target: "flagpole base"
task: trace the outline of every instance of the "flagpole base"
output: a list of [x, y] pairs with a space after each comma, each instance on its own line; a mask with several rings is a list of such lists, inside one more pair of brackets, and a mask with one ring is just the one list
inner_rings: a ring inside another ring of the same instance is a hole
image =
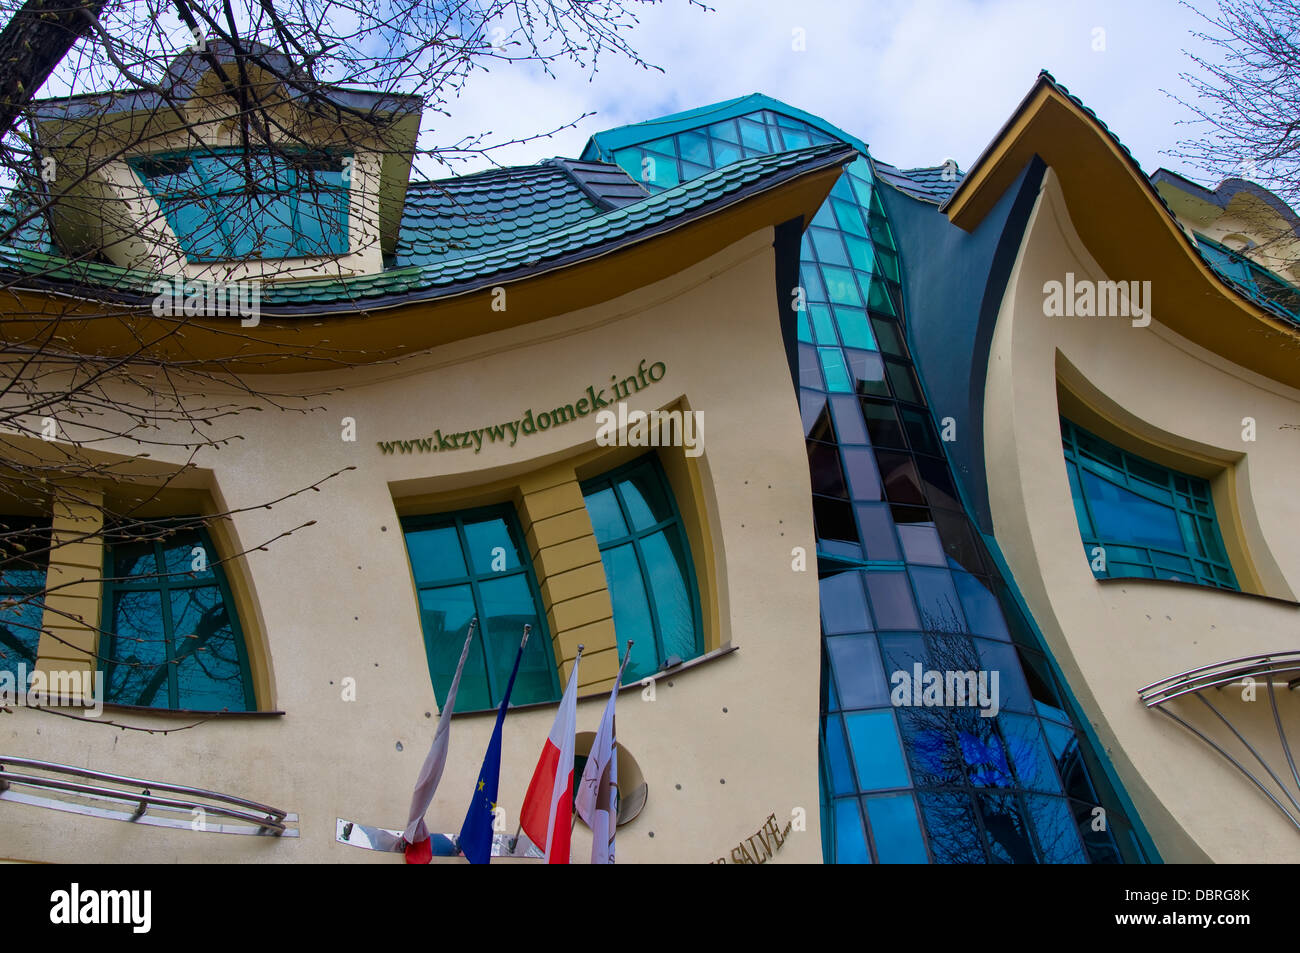
[[[368, 850], [397, 853], [404, 853], [404, 843], [401, 830], [387, 829], [336, 818], [336, 843]], [[505, 833], [494, 833], [491, 854], [492, 858], [515, 859], [542, 859], [545, 853], [521, 835], [517, 838]], [[430, 844], [433, 857], [457, 857], [461, 855], [454, 835], [430, 833]]]

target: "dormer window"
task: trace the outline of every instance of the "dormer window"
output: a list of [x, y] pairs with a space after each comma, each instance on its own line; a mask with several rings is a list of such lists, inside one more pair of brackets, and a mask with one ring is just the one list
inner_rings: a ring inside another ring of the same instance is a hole
[[131, 158], [130, 165], [158, 203], [169, 226], [190, 262], [272, 259], [342, 255], [348, 253], [348, 184], [344, 179], [345, 155], [337, 153], [226, 149]]
[[1198, 245], [1216, 271], [1233, 282], [1246, 293], [1262, 303], [1269, 303], [1283, 310], [1295, 321], [1300, 321], [1300, 289], [1261, 266], [1242, 253], [1201, 235], [1197, 235]]

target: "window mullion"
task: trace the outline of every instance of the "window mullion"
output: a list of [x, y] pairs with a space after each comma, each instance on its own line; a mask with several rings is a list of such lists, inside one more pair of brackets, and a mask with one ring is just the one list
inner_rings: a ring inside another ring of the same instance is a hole
[[155, 567], [158, 572], [158, 588], [163, 627], [163, 635], [167, 673], [169, 708], [180, 708], [178, 680], [175, 661], [175, 628], [171, 610], [170, 593], [164, 576], [165, 564], [163, 553], [163, 544], [161, 540], [154, 540]]

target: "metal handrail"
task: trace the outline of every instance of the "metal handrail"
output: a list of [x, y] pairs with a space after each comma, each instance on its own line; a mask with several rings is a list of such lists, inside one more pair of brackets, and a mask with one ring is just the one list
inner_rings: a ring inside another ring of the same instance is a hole
[[251, 823], [261, 828], [282, 833], [285, 829], [284, 822], [270, 815], [260, 816], [230, 808], [213, 805], [202, 805], [194, 802], [156, 796], [146, 791], [139, 793], [111, 789], [56, 779], [0, 772], [0, 786], [19, 785], [44, 789], [65, 791], [136, 803], [138, 807], [132, 819], [137, 819], [144, 814], [146, 804], [189, 811], [198, 806], [205, 812]]
[[[272, 816], [278, 821], [284, 820], [287, 812], [251, 800], [186, 786], [115, 775], [90, 769], [29, 759], [0, 755], [0, 772], [4, 771], [4, 765], [31, 768], [136, 787], [156, 789], [205, 798], [243, 807]], [[207, 810], [218, 810], [205, 805], [191, 805], [202, 806]], [[18, 776], [6, 774], [2, 777], [13, 778]], [[132, 794], [131, 799], [138, 799], [137, 795]]]
[[1246, 676], [1287, 674], [1300, 671], [1300, 652], [1287, 651], [1237, 658], [1203, 666], [1158, 680], [1139, 689], [1139, 696], [1150, 706], [1152, 697], [1167, 696], [1163, 700], [1183, 694], [1187, 691], [1227, 684]]

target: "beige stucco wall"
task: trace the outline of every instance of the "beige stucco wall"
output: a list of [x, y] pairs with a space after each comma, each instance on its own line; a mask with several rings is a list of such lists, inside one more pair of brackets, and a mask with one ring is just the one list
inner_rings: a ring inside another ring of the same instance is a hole
[[[1137, 689], [1167, 676], [1228, 659], [1296, 648], [1300, 610], [1289, 600], [1300, 581], [1300, 501], [1295, 490], [1300, 461], [1300, 393], [1231, 364], [1161, 326], [1161, 283], [1135, 260], [1126, 274], [1104, 275], [1074, 231], [1056, 179], [1048, 172], [999, 313], [989, 360], [984, 418], [989, 489], [995, 534], [1029, 607], [1166, 861], [1300, 862], [1300, 834], [1245, 778], [1189, 732], [1140, 704]], [[1095, 581], [1084, 555], [1063, 460], [1058, 419], [1058, 374], [1092, 395], [1123, 426], [1196, 459], [1217, 462], [1216, 501], [1221, 521], [1234, 522], [1256, 566], [1257, 588], [1274, 599], [1152, 580]], [[1045, 317], [1043, 284], [1073, 271], [1077, 279], [1153, 280], [1153, 323], [1137, 328], [1125, 317]], [[1211, 697], [1283, 776], [1289, 777], [1262, 685], [1256, 702], [1242, 702], [1239, 690], [1214, 693]], [[1283, 687], [1279, 698], [1294, 748], [1300, 741], [1300, 703]], [[1174, 710], [1205, 728], [1214, 717], [1196, 701], [1181, 701]], [[1257, 440], [1243, 441], [1245, 417], [1256, 420]], [[1222, 496], [1231, 486], [1236, 513], [1223, 513]], [[1232, 754], [1251, 760], [1238, 744]]]
[[[723, 855], [775, 813], [783, 827], [798, 807], [807, 813], [807, 830], [791, 834], [776, 860], [819, 862], [818, 784], [819, 637], [816, 571], [792, 572], [791, 548], [813, 549], [810, 490], [801, 429], [778, 326], [770, 230], [765, 229], [679, 275], [590, 309], [455, 343], [394, 365], [258, 382], [264, 389], [343, 389], [314, 400], [319, 412], [242, 414], [236, 426], [245, 439], [201, 456], [222, 505], [235, 509], [281, 496], [346, 467], [356, 467], [311, 492], [234, 517], [234, 543], [251, 548], [311, 519], [317, 521], [236, 566], [259, 607], [244, 625], [267, 652], [275, 697], [259, 700], [286, 712], [282, 717], [217, 720], [164, 736], [125, 732], [21, 709], [0, 718], [0, 751], [247, 796], [300, 814], [301, 838], [281, 840], [136, 827], [0, 801], [0, 857], [23, 860], [349, 862], [400, 862], [400, 857], [335, 844], [335, 818], [400, 829], [437, 714], [392, 486], [428, 493], [509, 478], [595, 448], [594, 416], [522, 439], [516, 446], [428, 454], [382, 455], [375, 441], [482, 426], [573, 401], [589, 385], [634, 372], [640, 359], [666, 364], [665, 378], [628, 401], [643, 410], [682, 401], [704, 414], [704, 455], [697, 460], [714, 545], [720, 612], [718, 641], [737, 650], [657, 683], [654, 702], [631, 690], [621, 694], [617, 731], [649, 781], [649, 801], [639, 817], [619, 832], [619, 859], [628, 862], [707, 862]], [[431, 831], [457, 832], [494, 722], [491, 713], [456, 718], [449, 763], [428, 819]], [[505, 725], [500, 797], [510, 829], [555, 712], [548, 707], [511, 713]], [[192, 719], [118, 713], [116, 720], [147, 727], [181, 727]], [[596, 729], [604, 698], [579, 705], [578, 730]], [[591, 840], [580, 823], [574, 838], [574, 861], [586, 862]], [[356, 420], [357, 441], [341, 440], [342, 418]], [[356, 701], [342, 701], [341, 682], [356, 679]]]

